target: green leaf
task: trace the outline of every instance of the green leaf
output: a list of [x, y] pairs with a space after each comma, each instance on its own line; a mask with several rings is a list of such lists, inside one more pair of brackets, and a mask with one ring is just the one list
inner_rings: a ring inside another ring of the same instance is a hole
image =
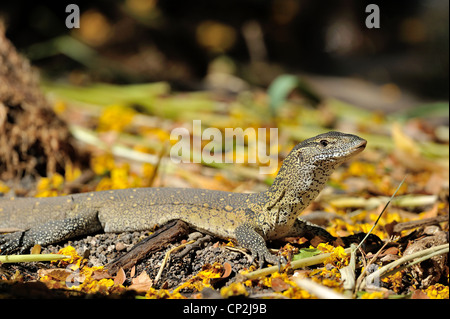
[[300, 249], [299, 253], [293, 256], [293, 261], [302, 259], [312, 257], [321, 253], [321, 251], [315, 248], [304, 248]]
[[299, 90], [303, 96], [315, 105], [319, 103], [321, 99], [309, 86], [309, 85], [298, 76], [286, 74], [283, 74], [274, 79], [274, 81], [270, 85], [267, 92], [268, 92], [270, 102], [269, 103], [272, 115], [276, 115], [278, 110], [286, 101], [290, 93], [295, 89]]

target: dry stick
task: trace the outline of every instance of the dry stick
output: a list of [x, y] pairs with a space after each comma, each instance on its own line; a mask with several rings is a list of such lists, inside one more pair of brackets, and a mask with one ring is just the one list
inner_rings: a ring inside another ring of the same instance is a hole
[[[439, 248], [440, 246], [431, 247], [430, 249], [434, 248], [436, 250], [435, 251], [422, 257], [417, 259], [410, 263], [388, 271], [381, 275], [381, 278], [384, 278], [404, 269], [412, 266], [423, 261], [431, 258], [437, 255], [443, 254], [449, 252], [449, 249], [448, 244], [443, 244], [444, 246], [448, 246], [441, 249]], [[404, 257], [408, 257], [408, 254], [407, 256]]]
[[160, 151], [159, 155], [158, 153], [158, 158], [156, 164], [154, 164], [154, 168], [151, 175], [148, 179], [147, 184], [149, 187], [153, 186], [154, 181], [157, 175], [158, 170], [160, 167], [161, 161], [164, 156], [166, 152], [168, 147], [167, 143], [165, 143]]
[[399, 223], [395, 225], [394, 224], [393, 231], [395, 233], [399, 233], [404, 230], [420, 227], [431, 225], [438, 223], [444, 222], [449, 220], [449, 215], [443, 215], [441, 216], [437, 216], [420, 220], [416, 220]]
[[351, 253], [349, 265], [339, 269], [340, 275], [341, 273], [341, 278], [343, 282], [343, 286], [344, 290], [352, 290], [355, 285], [355, 280], [356, 258], [356, 250], [354, 249], [356, 245], [355, 244], [351, 244]]
[[[364, 270], [357, 279], [355, 287], [354, 292], [355, 293], [361, 289], [358, 288], [360, 288], [362, 281], [367, 272], [368, 267], [373, 263], [385, 247], [390, 241], [386, 241], [384, 244], [378, 251], [371, 259], [367, 265], [364, 265]], [[363, 253], [362, 249], [360, 249], [361, 251], [361, 253]]]
[[[398, 186], [396, 190], [385, 205], [383, 209], [380, 213], [377, 219], [372, 227], [363, 239], [356, 248], [355, 251], [359, 249], [363, 243], [368, 237], [375, 227], [379, 221], [384, 212], [402, 185], [405, 180], [407, 176], [406, 175]], [[355, 292], [358, 291], [360, 286], [361, 286], [362, 280], [367, 272], [367, 267], [377, 258], [381, 251], [386, 245], [389, 242], [386, 242], [378, 251], [375, 255], [369, 262], [364, 272], [360, 275], [356, 281], [355, 290]]]
[[111, 275], [112, 274], [116, 273], [121, 266], [124, 270], [130, 268], [143, 258], [149, 254], [160, 250], [167, 245], [167, 243], [177, 240], [183, 236], [186, 235], [189, 227], [186, 223], [180, 220], [174, 221], [166, 224], [149, 236], [138, 243], [128, 252], [124, 255], [117, 258], [106, 265], [105, 267]]
[[225, 250], [226, 249], [240, 253], [244, 255], [248, 260], [250, 263], [252, 260], [252, 256], [245, 251], [243, 250], [245, 249], [240, 249], [235, 247], [225, 246]]
[[396, 190], [390, 198], [379, 215], [377, 219], [372, 227], [363, 239], [356, 248], [355, 250], [358, 250], [371, 233], [379, 221], [381, 217], [396, 194], [402, 185], [405, 180], [407, 176], [405, 176], [399, 185]]
[[[329, 253], [324, 253], [318, 255], [298, 260], [291, 262], [291, 268], [294, 269], [319, 264], [323, 262], [332, 255]], [[279, 266], [273, 266], [254, 271], [243, 275], [246, 280], [250, 280], [269, 275], [279, 270]], [[344, 250], [347, 254], [352, 252], [350, 247]]]
[[59, 260], [68, 259], [72, 258], [69, 256], [58, 254], [26, 254], [24, 255], [8, 255], [0, 256], [0, 264], [3, 263], [8, 263], [29, 262], [33, 262], [52, 261]]
[[208, 242], [211, 240], [211, 236], [209, 235], [205, 235], [205, 236], [195, 239], [195, 242], [191, 245], [186, 245], [186, 246], [183, 251], [180, 252], [176, 257], [180, 259], [187, 255], [189, 252], [200, 247], [204, 242]]
[[162, 272], [169, 258], [170, 254], [180, 249], [185, 247], [187, 245], [191, 244], [195, 242], [194, 240], [188, 242], [175, 247], [171, 249], [167, 252], [166, 253], [159, 270], [154, 280], [154, 284], [156, 284], [159, 280], [162, 274]]
[[[383, 278], [405, 268], [413, 265], [426, 259], [428, 259], [436, 255], [444, 254], [449, 252], [449, 243], [440, 245], [423, 250], [417, 252], [410, 255], [405, 256], [397, 260], [382, 267], [373, 273], [369, 275], [366, 279], [362, 284], [363, 287], [368, 284], [372, 284], [376, 278]], [[412, 260], [417, 258], [421, 258], [420, 259], [401, 267], [394, 269], [392, 269], [408, 261]]]
[[308, 291], [310, 293], [321, 299], [349, 299], [348, 297], [340, 293], [339, 293], [332, 289], [320, 284], [315, 282], [312, 280], [308, 278], [304, 278], [300, 279], [295, 277], [294, 281], [299, 287], [303, 289]]

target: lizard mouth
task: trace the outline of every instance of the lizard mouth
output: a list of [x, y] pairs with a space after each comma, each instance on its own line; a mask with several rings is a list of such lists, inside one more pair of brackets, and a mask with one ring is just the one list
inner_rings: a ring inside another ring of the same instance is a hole
[[367, 144], [367, 141], [365, 140], [363, 140], [359, 143], [360, 144], [355, 147], [353, 155], [354, 154], [356, 154], [362, 152], [365, 148]]
[[360, 145], [357, 146], [357, 149], [364, 149], [366, 146], [367, 145], [367, 141], [366, 140], [362, 140], [360, 144]]

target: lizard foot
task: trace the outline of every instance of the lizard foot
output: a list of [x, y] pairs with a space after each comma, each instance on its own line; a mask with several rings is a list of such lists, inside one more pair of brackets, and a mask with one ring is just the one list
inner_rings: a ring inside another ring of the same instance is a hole
[[249, 224], [242, 224], [236, 228], [235, 232], [238, 243], [242, 246], [250, 250], [252, 255], [252, 259], [251, 263], [258, 259], [259, 266], [261, 269], [266, 261], [271, 264], [278, 265], [281, 269], [281, 259], [276, 256], [271, 254], [267, 248], [265, 241], [261, 235]]
[[251, 250], [252, 258], [250, 264], [253, 264], [257, 258], [258, 262], [259, 268], [263, 268], [265, 262], [269, 263], [270, 264], [276, 265], [278, 264], [280, 268], [280, 258], [277, 258], [277, 256], [273, 255], [264, 247], [266, 249], [257, 249]]

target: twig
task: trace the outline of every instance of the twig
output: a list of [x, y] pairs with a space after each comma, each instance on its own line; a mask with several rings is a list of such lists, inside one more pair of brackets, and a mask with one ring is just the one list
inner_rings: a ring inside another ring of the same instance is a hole
[[[364, 277], [367, 273], [368, 267], [377, 259], [379, 255], [386, 246], [390, 241], [386, 241], [383, 245], [371, 259], [365, 266], [364, 264], [364, 271], [361, 273], [356, 282], [355, 288], [355, 292], [358, 291], [359, 291], [359, 287], [360, 287]], [[361, 252], [363, 252], [362, 249]]]
[[[322, 263], [331, 256], [331, 253], [324, 253], [318, 255], [298, 260], [291, 262], [291, 268], [294, 269], [300, 268]], [[266, 268], [260, 269], [243, 275], [247, 281], [249, 279], [254, 279], [272, 274], [279, 270], [279, 266], [272, 266]], [[344, 250], [347, 253], [351, 253], [351, 247]]]
[[[419, 251], [410, 255], [405, 256], [382, 267], [373, 273], [367, 276], [366, 280], [362, 282], [361, 286], [362, 290], [366, 285], [370, 285], [374, 282], [375, 278], [384, 278], [389, 273], [390, 275], [400, 270], [410, 266], [416, 263], [416, 262], [411, 263], [400, 269], [398, 268], [392, 269], [400, 265], [416, 258], [427, 257], [419, 261], [419, 262], [432, 257], [436, 255], [441, 254], [448, 253], [449, 249], [449, 243], [433, 247]], [[395, 271], [389, 271], [393, 270]]]
[[[437, 255], [443, 254], [449, 252], [449, 247], [438, 250], [427, 255], [417, 259], [412, 262], [394, 269], [388, 271], [381, 276], [381, 278], [384, 278], [389, 276], [397, 272], [412, 266], [423, 261], [431, 258]], [[448, 244], [444, 244], [447, 245], [448, 247]]]
[[165, 143], [160, 151], [160, 152], [158, 155], [158, 159], [156, 163], [154, 164], [154, 168], [151, 175], [148, 179], [146, 184], [150, 187], [151, 186], [153, 186], [154, 181], [156, 177], [158, 170], [160, 167], [161, 161], [163, 158], [166, 152], [168, 147], [167, 143]]
[[339, 269], [340, 274], [343, 281], [344, 282], [343, 287], [346, 290], [351, 290], [354, 288], [355, 284], [355, 279], [356, 259], [356, 255], [355, 244], [351, 244], [351, 255], [349, 265]]
[[252, 259], [253, 259], [251, 255], [246, 252], [242, 249], [237, 248], [235, 247], [225, 246], [226, 249], [233, 251], [238, 252], [242, 254], [246, 257], [247, 257], [248, 261], [252, 261]]
[[73, 136], [78, 140], [83, 142], [87, 144], [93, 145], [98, 148], [106, 151], [110, 151], [113, 155], [127, 159], [139, 162], [149, 163], [154, 165], [157, 164], [160, 160], [158, 156], [137, 151], [133, 149], [122, 144], [116, 143], [112, 146], [108, 146], [105, 142], [102, 141], [94, 131], [84, 128], [80, 126], [73, 125], [69, 127]]
[[[186, 245], [186, 246], [176, 257], [180, 259], [187, 255], [188, 253], [194, 249], [196, 249], [200, 248], [203, 243], [211, 240], [211, 236], [209, 235], [203, 235], [205, 236], [193, 239], [191, 239], [195, 242], [191, 245]], [[202, 236], [201, 233], [200, 236]]]
[[187, 234], [189, 227], [186, 223], [180, 220], [177, 220], [164, 225], [149, 236], [138, 243], [128, 252], [109, 263], [105, 267], [110, 274], [114, 274], [121, 268], [128, 269], [135, 265], [140, 260], [151, 254], [164, 248], [169, 243], [179, 239]]
[[[385, 202], [387, 198], [386, 196], [382, 196], [366, 198], [349, 196], [342, 196], [336, 197], [336, 195], [328, 196], [331, 198], [326, 201], [337, 208], [354, 208], [371, 209], [376, 207]], [[410, 207], [408, 208], [420, 207], [430, 205], [436, 203], [438, 196], [436, 195], [425, 195], [410, 194], [398, 196], [392, 200], [391, 204], [400, 207]]]
[[188, 242], [172, 248], [168, 251], [166, 253], [158, 272], [154, 280], [155, 285], [159, 280], [162, 274], [164, 268], [170, 256], [170, 254], [180, 249], [185, 247], [187, 245], [191, 244], [195, 242], [194, 240]]
[[436, 224], [442, 222], [448, 221], [449, 219], [449, 215], [441, 215], [443, 216], [439, 216], [418, 220], [410, 221], [399, 223], [394, 225], [393, 230], [394, 233], [399, 233], [404, 230], [420, 227]]
[[23, 255], [8, 255], [0, 256], [0, 263], [8, 263], [29, 262], [33, 262], [52, 261], [66, 259], [70, 259], [71, 257], [72, 256], [68, 256], [59, 254], [27, 254]]
[[295, 278], [294, 281], [299, 287], [303, 289], [308, 291], [310, 293], [321, 299], [349, 299], [345, 295], [338, 293], [335, 291], [327, 287], [315, 282], [308, 278]]
[[405, 176], [399, 185], [396, 190], [388, 201], [385, 205], [383, 209], [379, 215], [377, 219], [372, 227], [363, 239], [356, 248], [355, 250], [358, 250], [371, 233], [379, 221], [381, 217], [385, 211], [392, 200], [395, 196], [405, 180], [407, 176]]

